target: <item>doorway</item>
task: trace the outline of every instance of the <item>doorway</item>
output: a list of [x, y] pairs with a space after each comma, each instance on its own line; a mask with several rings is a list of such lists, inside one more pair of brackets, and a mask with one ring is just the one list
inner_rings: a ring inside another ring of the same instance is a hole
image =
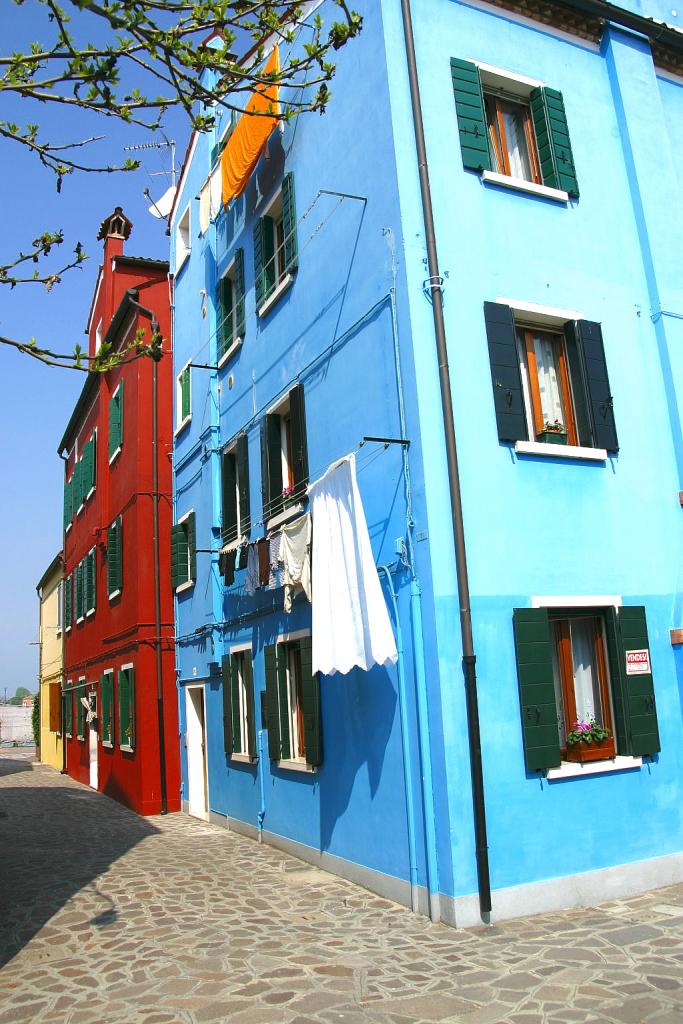
[[209, 819], [208, 806], [206, 752], [206, 737], [204, 703], [204, 686], [193, 686], [186, 689], [186, 714], [187, 724], [186, 739], [188, 774], [188, 809], [190, 814], [205, 820]]
[[97, 692], [92, 692], [88, 694], [87, 720], [89, 731], [89, 783], [92, 789], [98, 790], [98, 730], [97, 707]]

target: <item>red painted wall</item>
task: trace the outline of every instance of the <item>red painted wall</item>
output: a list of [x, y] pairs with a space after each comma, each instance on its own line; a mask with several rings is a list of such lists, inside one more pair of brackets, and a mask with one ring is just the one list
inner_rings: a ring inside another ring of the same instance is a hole
[[[73, 573], [91, 548], [96, 547], [96, 611], [79, 623], [75, 622], [65, 634], [65, 681], [74, 686], [84, 676], [88, 692], [98, 691], [104, 670], [114, 669], [114, 747], [105, 747], [98, 735], [98, 789], [146, 815], [161, 811], [161, 779], [156, 666], [153, 537], [152, 360], [141, 357], [96, 378], [91, 397], [67, 437], [66, 477], [70, 479], [77, 454], [97, 429], [95, 491], [72, 521], [64, 537], [65, 576]], [[168, 810], [180, 809], [179, 741], [173, 636], [173, 600], [170, 575], [170, 532], [172, 521], [172, 473], [171, 469], [173, 386], [169, 286], [165, 270], [154, 265], [128, 264], [115, 258], [121, 254], [123, 239], [105, 238], [105, 252], [89, 326], [89, 350], [95, 351], [98, 323], [103, 338], [128, 288], [138, 288], [138, 302], [156, 313], [163, 339], [164, 356], [157, 364], [159, 527], [163, 714]], [[135, 751], [120, 750], [118, 723], [118, 670], [129, 663], [135, 667]], [[123, 583], [120, 596], [109, 600], [107, 582], [107, 529], [120, 514], [122, 518]], [[87, 724], [84, 741], [76, 738], [76, 696], [68, 694], [73, 703], [73, 737], [66, 740], [67, 773], [85, 783], [89, 783], [89, 741]], [[109, 402], [120, 381], [124, 381], [123, 441], [121, 450], [110, 466], [108, 456]], [[131, 338], [139, 326], [150, 336], [150, 319], [133, 309], [119, 337], [131, 330]]]

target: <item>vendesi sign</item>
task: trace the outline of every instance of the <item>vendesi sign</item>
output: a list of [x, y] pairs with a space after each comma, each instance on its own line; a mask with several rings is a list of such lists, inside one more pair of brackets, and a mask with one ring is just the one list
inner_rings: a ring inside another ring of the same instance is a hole
[[646, 648], [642, 650], [625, 651], [626, 661], [626, 675], [651, 674], [650, 658], [649, 652]]

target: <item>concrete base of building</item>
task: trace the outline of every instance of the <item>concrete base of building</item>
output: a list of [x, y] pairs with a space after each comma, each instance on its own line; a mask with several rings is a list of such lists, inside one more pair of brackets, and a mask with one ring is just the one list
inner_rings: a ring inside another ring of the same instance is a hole
[[[432, 900], [433, 918], [455, 927], [464, 928], [577, 907], [591, 907], [603, 902], [683, 882], [683, 852], [617, 866], [492, 891], [493, 908], [489, 920], [482, 921], [477, 894], [456, 898], [442, 894]], [[413, 893], [409, 882], [263, 830], [261, 834], [261, 841], [292, 855], [305, 862], [343, 878], [378, 895], [429, 916], [429, 898], [426, 888], [418, 886]], [[259, 840], [259, 830], [254, 826], [211, 810], [209, 817], [211, 823], [250, 838]], [[188, 812], [187, 801], [183, 801], [182, 810]]]

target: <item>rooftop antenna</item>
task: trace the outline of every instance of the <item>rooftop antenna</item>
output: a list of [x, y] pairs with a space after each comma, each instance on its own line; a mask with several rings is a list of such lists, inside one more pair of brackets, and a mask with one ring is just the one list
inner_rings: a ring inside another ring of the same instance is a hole
[[[162, 131], [163, 141], [148, 142], [123, 147], [125, 152], [134, 152], [153, 149], [171, 148], [171, 185], [175, 188], [176, 180], [175, 153], [176, 144], [175, 140], [169, 140]], [[151, 176], [156, 176], [168, 173], [162, 170], [158, 172], [149, 172]]]
[[[136, 152], [148, 150], [169, 148], [171, 152], [171, 185], [161, 197], [156, 202], [152, 199], [149, 188], [143, 189], [143, 195], [152, 204], [148, 211], [154, 216], [167, 222], [166, 234], [170, 234], [169, 219], [176, 188], [175, 140], [169, 140], [164, 133], [160, 132], [164, 141], [147, 142], [123, 147], [125, 152]], [[147, 171], [150, 177], [165, 175], [166, 171], [151, 172]]]

